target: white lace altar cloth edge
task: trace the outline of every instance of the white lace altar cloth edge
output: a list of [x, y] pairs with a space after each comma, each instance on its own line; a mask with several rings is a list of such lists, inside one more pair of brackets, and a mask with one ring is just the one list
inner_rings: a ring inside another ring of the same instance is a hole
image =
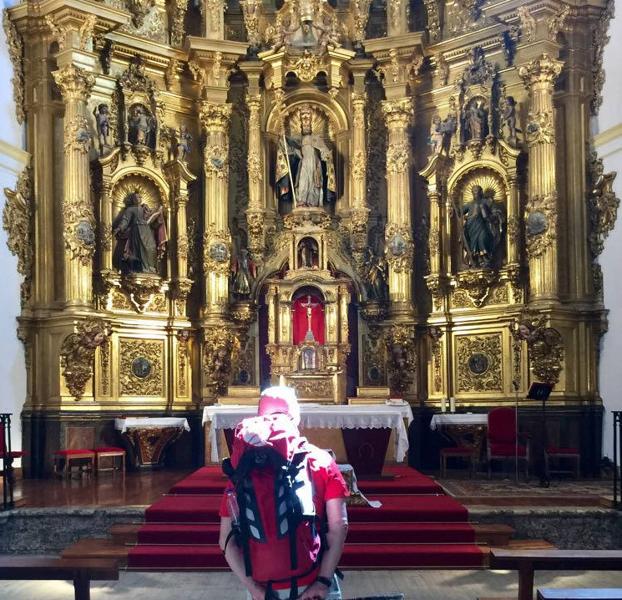
[[433, 415], [430, 425], [430, 429], [435, 430], [440, 427], [444, 426], [459, 425], [487, 425], [488, 419], [488, 413], [474, 413], [470, 414], [460, 413], [438, 413]]
[[[301, 428], [337, 429], [368, 429], [389, 428], [395, 430], [395, 451], [396, 461], [403, 462], [409, 447], [407, 430], [404, 419], [409, 426], [413, 419], [412, 410], [408, 404], [391, 406], [383, 404], [375, 405], [309, 405], [301, 404]], [[215, 405], [204, 407], [202, 424], [211, 423], [208, 439], [211, 450], [211, 461], [220, 462], [218, 443], [218, 429], [234, 429], [242, 419], [256, 415], [257, 408], [253, 406], [244, 406], [234, 405], [222, 406]]]
[[186, 431], [190, 431], [190, 427], [186, 418], [177, 417], [135, 417], [133, 418], [119, 418], [115, 419], [115, 429], [123, 433], [125, 433], [127, 429], [144, 428], [179, 428], [183, 427]]

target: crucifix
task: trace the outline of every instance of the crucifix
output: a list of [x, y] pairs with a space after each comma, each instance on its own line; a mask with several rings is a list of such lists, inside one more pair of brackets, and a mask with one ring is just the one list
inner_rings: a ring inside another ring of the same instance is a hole
[[309, 296], [308, 294], [306, 303], [301, 303], [301, 306], [306, 309], [307, 323], [307, 331], [305, 337], [305, 341], [315, 341], [312, 330], [312, 309], [320, 305], [317, 303], [312, 303], [310, 294]]

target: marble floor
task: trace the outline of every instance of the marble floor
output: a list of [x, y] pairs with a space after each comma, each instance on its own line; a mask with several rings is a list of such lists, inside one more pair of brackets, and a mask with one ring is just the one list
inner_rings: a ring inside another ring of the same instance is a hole
[[[500, 571], [410, 571], [346, 572], [346, 579], [343, 586], [345, 599], [401, 592], [407, 600], [475, 600], [481, 597], [497, 597], [516, 598], [517, 576], [516, 572]], [[213, 600], [244, 600], [245, 596], [240, 585], [230, 573], [147, 573], [123, 572], [118, 582], [96, 582], [92, 584], [92, 600]], [[73, 588], [69, 582], [0, 582], [0, 600], [72, 600]], [[573, 572], [536, 572], [536, 587], [622, 587], [622, 572]]]

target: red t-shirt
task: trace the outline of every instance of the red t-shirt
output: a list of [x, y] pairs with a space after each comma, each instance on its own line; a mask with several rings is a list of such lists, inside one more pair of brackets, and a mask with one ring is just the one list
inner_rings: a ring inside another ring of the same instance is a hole
[[[324, 518], [326, 511], [326, 502], [331, 499], [346, 498], [349, 494], [349, 490], [335, 461], [329, 453], [309, 443], [306, 447], [309, 449], [308, 462], [314, 488], [314, 503], [317, 516], [320, 520]], [[309, 575], [299, 578], [298, 585], [303, 589], [315, 580], [320, 566]], [[230, 517], [226, 499], [226, 492], [234, 486], [229, 482], [222, 499], [219, 513], [221, 517]], [[290, 586], [285, 583], [274, 583], [274, 589], [286, 589]]]

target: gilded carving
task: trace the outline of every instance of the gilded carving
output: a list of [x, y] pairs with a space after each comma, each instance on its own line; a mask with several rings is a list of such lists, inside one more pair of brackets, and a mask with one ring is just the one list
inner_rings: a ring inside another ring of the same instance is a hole
[[369, 12], [371, 4], [371, 0], [353, 0], [350, 4], [350, 9], [353, 15], [353, 30], [352, 35], [354, 43], [359, 43], [363, 42], [366, 36], [366, 29], [369, 18]]
[[433, 372], [433, 392], [441, 392], [443, 388], [442, 375], [442, 342], [443, 332], [438, 326], [430, 326], [428, 329], [428, 334], [431, 341], [431, 349]]
[[513, 322], [512, 332], [515, 339], [525, 341], [528, 347], [530, 368], [534, 375], [541, 381], [546, 383], [555, 384], [559, 382], [559, 377], [563, 367], [565, 352], [562, 336], [557, 329], [547, 326], [546, 317], [532, 315], [527, 313]]
[[203, 268], [205, 274], [210, 273], [229, 274], [231, 253], [231, 244], [229, 232], [223, 230], [219, 230], [213, 225], [210, 226], [203, 236]]
[[536, 20], [531, 14], [529, 8], [525, 4], [517, 7], [516, 11], [519, 19], [521, 34], [522, 39], [526, 42], [532, 42], [535, 40], [536, 30]]
[[555, 241], [557, 237], [557, 220], [558, 214], [556, 193], [551, 193], [543, 196], [535, 196], [529, 199], [525, 218], [527, 250], [530, 257], [537, 257], [542, 255]]
[[252, 48], [258, 48], [261, 43], [261, 35], [259, 29], [259, 18], [261, 14], [261, 9], [262, 5], [261, 0], [241, 0], [240, 4], [242, 7], [243, 17], [247, 35], [247, 39]]
[[236, 336], [228, 329], [224, 326], [219, 327], [207, 327], [204, 332], [203, 355], [203, 367], [204, 379], [206, 387], [210, 388], [214, 394], [221, 394], [225, 393], [230, 380], [233, 361], [235, 362], [239, 349], [239, 342]]
[[604, 50], [610, 38], [608, 32], [610, 23], [614, 16], [615, 5], [614, 0], [607, 0], [605, 7], [602, 11], [598, 20], [592, 32], [592, 48], [593, 52], [592, 63], [592, 77], [593, 81], [592, 90], [592, 98], [590, 104], [591, 112], [593, 116], [597, 115], [602, 103], [602, 92], [605, 80], [603, 65]]
[[457, 391], [462, 393], [477, 392], [503, 392], [503, 381], [502, 360], [503, 354], [501, 334], [489, 334], [491, 335], [467, 336], [456, 336], [457, 385]]
[[171, 45], [179, 47], [183, 46], [185, 32], [184, 23], [188, 4], [186, 0], [175, 0], [172, 3], [172, 22], [170, 26], [170, 37]]
[[184, 397], [189, 395], [188, 382], [188, 368], [190, 356], [189, 355], [189, 348], [190, 332], [187, 330], [180, 330], [177, 334], [177, 371], [178, 375], [177, 380], [177, 389], [180, 396]]
[[603, 162], [593, 150], [589, 155], [588, 172], [588, 211], [590, 223], [590, 230], [588, 238], [592, 255], [596, 257], [602, 253], [605, 241], [609, 234], [614, 228], [620, 203], [613, 188], [613, 184], [616, 177], [616, 172], [604, 173]]
[[412, 385], [416, 379], [417, 371], [417, 351], [415, 343], [415, 333], [413, 327], [402, 325], [396, 325], [390, 328], [386, 335], [386, 339], [388, 355], [388, 360], [387, 364], [389, 383], [392, 390], [402, 394], [406, 392]]
[[124, 396], [164, 396], [164, 371], [163, 367], [164, 355], [164, 340], [151, 340], [120, 338], [119, 343], [119, 382], [120, 394]]
[[86, 385], [93, 375], [95, 354], [97, 348], [103, 345], [111, 334], [110, 324], [100, 319], [91, 319], [77, 323], [75, 332], [70, 334], [63, 340], [60, 351], [60, 362], [63, 376], [69, 391], [75, 400], [80, 400], [85, 393]]
[[333, 394], [333, 388], [331, 380], [327, 379], [307, 379], [297, 378], [295, 379], [288, 380], [288, 384], [294, 388], [298, 397], [301, 398], [308, 398], [312, 399], [317, 398], [332, 398]]
[[6, 37], [9, 55], [13, 69], [13, 75], [11, 79], [13, 91], [13, 98], [15, 105], [15, 112], [18, 123], [21, 124], [25, 121], [24, 90], [24, 46], [22, 37], [11, 20], [7, 9], [3, 10], [3, 27]]
[[549, 18], [547, 25], [549, 40], [556, 41], [559, 34], [567, 30], [566, 22], [570, 14], [570, 5], [563, 3], [559, 12], [552, 17]]
[[386, 259], [392, 269], [395, 273], [412, 272], [413, 266], [414, 246], [409, 228], [405, 226], [392, 223], [388, 223], [385, 233], [385, 253]]
[[408, 170], [410, 163], [410, 156], [409, 145], [407, 141], [403, 140], [395, 143], [389, 143], [387, 150], [387, 173], [392, 174], [402, 174]]
[[110, 368], [111, 346], [109, 339], [107, 339], [100, 347], [100, 372], [101, 376], [100, 387], [100, 392], [102, 396], [108, 396], [110, 393]]
[[534, 113], [530, 112], [526, 129], [527, 141], [530, 147], [540, 144], [555, 144], [555, 132], [552, 111], [539, 111]]
[[547, 53], [543, 53], [541, 56], [531, 61], [525, 65], [520, 66], [518, 70], [519, 75], [522, 79], [525, 86], [529, 89], [536, 83], [547, 83], [552, 85], [561, 73], [563, 66], [563, 62], [552, 58]]
[[403, 129], [407, 127], [410, 123], [414, 114], [414, 108], [412, 98], [401, 98], [396, 100], [388, 100], [382, 101], [381, 105], [383, 114], [388, 128], [394, 127]]
[[88, 119], [82, 115], [76, 115], [65, 125], [64, 134], [65, 138], [64, 145], [65, 154], [77, 150], [81, 153], [87, 155], [92, 145], [92, 137], [90, 132]]
[[7, 245], [11, 253], [17, 257], [17, 270], [24, 277], [21, 287], [21, 295], [22, 305], [29, 300], [31, 292], [33, 260], [34, 256], [33, 219], [34, 203], [32, 193], [31, 169], [27, 166], [20, 175], [16, 183], [15, 189], [5, 188], [4, 193], [7, 200], [3, 210], [3, 227], [7, 234]]
[[431, 42], [437, 42], [441, 40], [441, 10], [439, 6], [439, 0], [424, 0], [425, 9], [427, 14], [427, 27]]

